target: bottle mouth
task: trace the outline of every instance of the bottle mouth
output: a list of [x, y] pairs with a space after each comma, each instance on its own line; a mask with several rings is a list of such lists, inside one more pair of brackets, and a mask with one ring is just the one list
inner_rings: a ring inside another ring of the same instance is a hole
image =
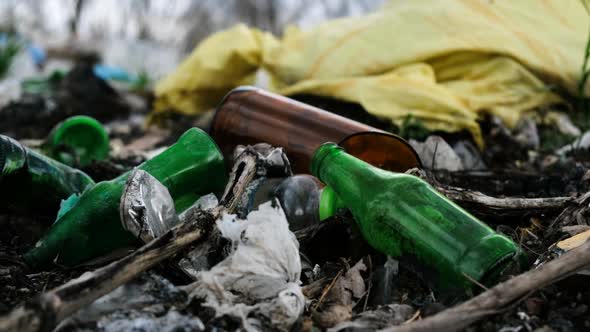
[[[227, 182], [228, 170], [222, 151], [217, 143], [208, 133], [201, 129], [196, 127], [192, 127], [182, 134], [181, 136], [175, 144], [179, 144], [186, 145], [185, 139], [192, 136], [198, 138], [197, 141], [204, 145], [214, 149], [215, 153], [208, 158], [211, 165], [217, 165], [211, 169], [213, 169], [215, 174], [210, 174], [211, 176], [210, 180], [214, 179], [223, 178], [223, 186], [213, 191], [217, 195], [222, 195], [226, 182]], [[183, 208], [182, 204], [176, 206], [177, 211], [183, 211], [187, 206]], [[194, 146], [186, 146], [190, 149], [201, 148]]]
[[[82, 166], [89, 164], [93, 160], [103, 160], [108, 157], [110, 146], [108, 134], [100, 122], [90, 116], [79, 115], [67, 118], [51, 130], [46, 147], [46, 153], [51, 157], [59, 161], [70, 165], [75, 156], [79, 157], [79, 161]], [[66, 146], [70, 151], [62, 151]]]
[[[208, 143], [215, 149], [216, 153], [216, 158], [220, 159], [222, 164], [224, 164], [224, 157], [221, 150], [219, 146], [213, 137], [205, 131], [200, 128], [196, 127], [193, 127], [184, 132], [178, 140], [179, 141], [180, 141], [186, 136], [195, 135], [201, 135], [206, 138]], [[224, 172], [226, 172], [225, 165], [224, 167]]]
[[327, 142], [318, 147], [315, 151], [312, 158], [311, 167], [311, 173], [315, 176], [322, 181], [320, 174], [320, 168], [322, 163], [324, 159], [332, 153], [332, 151], [344, 151], [344, 149], [336, 144], [331, 142]]
[[526, 268], [527, 262], [527, 258], [523, 251], [519, 248], [517, 248], [516, 252], [507, 254], [501, 258], [485, 272], [481, 279], [481, 283], [489, 287], [492, 287], [498, 281], [506, 274], [517, 274], [521, 271]]
[[[468, 250], [465, 256], [463, 256], [458, 264], [459, 270], [488, 286], [493, 286], [510, 267], [522, 268], [524, 263], [521, 249], [509, 239], [502, 235], [498, 234], [492, 234], [485, 237], [476, 245]], [[513, 263], [518, 263], [516, 267]]]
[[514, 259], [517, 254], [515, 253], [509, 253], [502, 257], [495, 263], [489, 268], [485, 272], [480, 279], [481, 283], [489, 287], [491, 287], [499, 280], [501, 276], [510, 266], [510, 264]]

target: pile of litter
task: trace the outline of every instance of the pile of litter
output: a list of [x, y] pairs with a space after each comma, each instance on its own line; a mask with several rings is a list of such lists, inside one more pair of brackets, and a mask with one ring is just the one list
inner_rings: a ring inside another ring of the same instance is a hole
[[[73, 67], [19, 82], [20, 92], [0, 101], [0, 222], [0, 331], [200, 331], [223, 330], [268, 331], [455, 331], [578, 331], [590, 329], [590, 111], [583, 78], [588, 76], [588, 55], [583, 59], [588, 22], [584, 1], [568, 1], [558, 6], [535, 1], [474, 3], [457, 0], [444, 5], [436, 1], [392, 2], [373, 14], [330, 21], [307, 30], [287, 29], [282, 38], [242, 25], [212, 35], [198, 46], [175, 71], [155, 85], [139, 76], [101, 62], [101, 58], [77, 49], [67, 56]], [[268, 90], [250, 86], [260, 68], [269, 76]], [[9, 35], [18, 43], [30, 46], [24, 37]], [[539, 34], [539, 25], [552, 33]], [[391, 36], [391, 28], [405, 33]]]

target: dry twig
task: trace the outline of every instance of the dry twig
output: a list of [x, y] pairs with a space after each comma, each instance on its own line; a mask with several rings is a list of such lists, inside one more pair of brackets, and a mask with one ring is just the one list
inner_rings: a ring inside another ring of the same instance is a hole
[[581, 270], [590, 267], [590, 241], [586, 241], [583, 245], [568, 252], [562, 256], [545, 264], [537, 269], [528, 271], [500, 284], [461, 304], [441, 312], [428, 318], [405, 325], [392, 327], [382, 330], [389, 332], [449, 331], [456, 331], [464, 329], [473, 323], [489, 315], [503, 311], [507, 306], [541, 288], [572, 275]]
[[477, 191], [440, 184], [433, 178], [427, 175], [423, 170], [415, 169], [411, 169], [407, 173], [420, 177], [435, 187], [438, 191], [467, 210], [475, 212], [479, 215], [487, 215], [495, 217], [504, 216], [516, 216], [528, 214], [537, 214], [560, 211], [569, 206], [577, 200], [571, 197], [528, 198], [507, 197], [503, 198], [492, 197]]
[[571, 204], [561, 212], [558, 216], [551, 224], [547, 232], [548, 234], [552, 234], [555, 228], [559, 227], [575, 225], [588, 225], [588, 217], [590, 214], [590, 192], [588, 192], [578, 198]]

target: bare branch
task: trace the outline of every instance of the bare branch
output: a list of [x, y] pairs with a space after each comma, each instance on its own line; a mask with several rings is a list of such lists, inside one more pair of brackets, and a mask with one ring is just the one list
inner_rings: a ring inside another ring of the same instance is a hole
[[463, 303], [420, 321], [416, 321], [410, 324], [388, 328], [382, 331], [393, 332], [446, 331], [457, 331], [462, 330], [477, 321], [489, 315], [500, 312], [516, 301], [539, 289], [572, 275], [581, 270], [590, 267], [590, 241], [586, 241], [583, 245], [568, 252], [562, 256], [538, 268], [519, 275], [486, 291], [475, 297]]

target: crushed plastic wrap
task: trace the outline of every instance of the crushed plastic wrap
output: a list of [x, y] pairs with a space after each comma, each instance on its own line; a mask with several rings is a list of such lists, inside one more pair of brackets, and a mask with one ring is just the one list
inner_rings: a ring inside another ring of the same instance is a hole
[[129, 176], [121, 200], [120, 212], [122, 224], [124, 228], [132, 233], [146, 243], [162, 235], [177, 224], [180, 220], [177, 216], [173, 200], [167, 188], [150, 174], [140, 169], [135, 169]]
[[251, 212], [245, 220], [240, 220], [234, 215], [225, 215], [217, 221], [217, 226], [223, 236], [232, 242], [232, 250], [228, 257], [209, 270], [200, 272], [196, 282], [187, 287], [193, 299], [203, 302], [203, 306], [213, 308], [216, 317], [228, 316], [239, 320], [244, 330], [256, 330], [268, 323], [274, 329], [288, 331], [299, 318], [303, 312], [305, 301], [300, 285], [301, 262], [299, 255], [299, 246], [294, 234], [289, 231], [288, 223], [282, 209], [268, 202], [259, 206], [259, 210]]

